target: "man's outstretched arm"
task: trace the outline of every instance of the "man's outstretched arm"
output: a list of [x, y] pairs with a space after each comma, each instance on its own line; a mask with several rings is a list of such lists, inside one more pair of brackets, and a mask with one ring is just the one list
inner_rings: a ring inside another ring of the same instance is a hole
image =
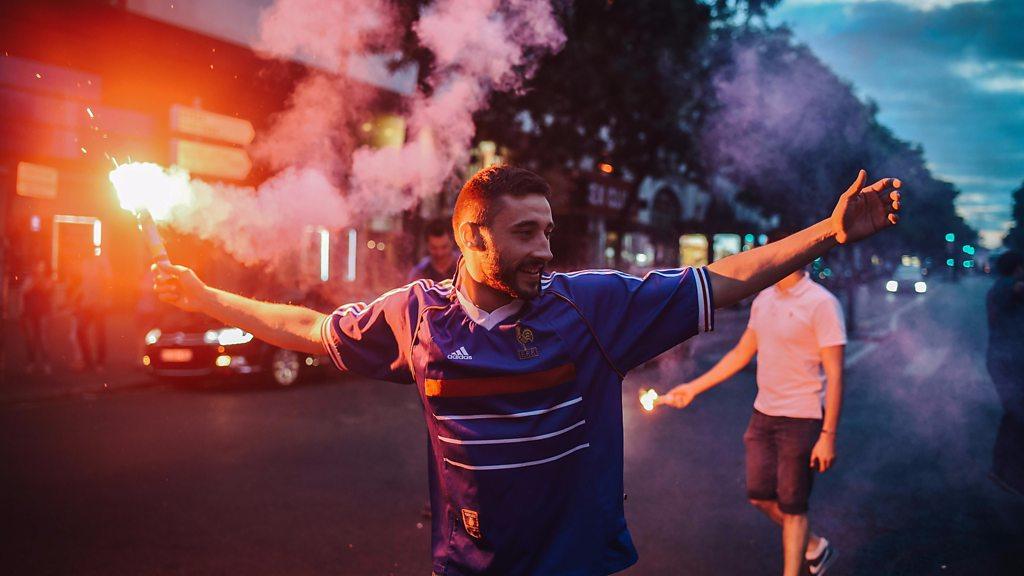
[[300, 306], [262, 302], [207, 286], [187, 267], [172, 265], [159, 265], [153, 289], [161, 300], [184, 310], [200, 312], [222, 322], [226, 325], [243, 329], [258, 338], [275, 346], [310, 354], [319, 354], [324, 351], [320, 331], [326, 315]]
[[898, 179], [884, 178], [865, 188], [866, 172], [861, 170], [856, 180], [841, 197], [830, 217], [779, 241], [716, 261], [707, 267], [714, 292], [714, 303], [717, 308], [729, 306], [764, 289], [823, 255], [836, 245], [855, 242], [897, 223], [900, 206], [899, 190], [901, 183]]

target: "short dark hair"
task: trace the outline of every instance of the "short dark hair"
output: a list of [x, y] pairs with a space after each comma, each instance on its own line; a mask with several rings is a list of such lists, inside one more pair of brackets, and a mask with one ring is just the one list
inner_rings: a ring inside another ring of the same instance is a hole
[[496, 201], [503, 196], [521, 197], [534, 194], [550, 197], [550, 186], [542, 177], [528, 170], [508, 165], [495, 165], [479, 171], [464, 184], [457, 198], [453, 215], [453, 227], [457, 229], [462, 222], [489, 223], [495, 214], [494, 209]]
[[451, 229], [449, 224], [442, 220], [436, 219], [428, 222], [425, 226], [423, 232], [425, 238], [449, 236]]
[[1018, 252], [1011, 250], [1000, 255], [995, 264], [995, 268], [998, 274], [1002, 276], [1012, 276], [1018, 268], [1024, 265], [1024, 257]]

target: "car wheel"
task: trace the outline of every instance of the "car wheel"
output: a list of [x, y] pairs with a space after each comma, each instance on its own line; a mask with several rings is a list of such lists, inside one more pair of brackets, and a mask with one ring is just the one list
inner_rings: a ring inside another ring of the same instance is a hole
[[299, 379], [301, 375], [301, 360], [299, 354], [289, 350], [279, 349], [275, 349], [271, 355], [268, 368], [268, 374], [271, 382], [278, 386], [286, 387], [295, 384]]

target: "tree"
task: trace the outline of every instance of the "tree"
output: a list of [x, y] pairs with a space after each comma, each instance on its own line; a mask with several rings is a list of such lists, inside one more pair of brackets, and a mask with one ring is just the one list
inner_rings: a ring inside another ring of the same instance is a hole
[[1013, 220], [1013, 225], [1004, 238], [1003, 244], [1006, 248], [1020, 252], [1024, 252], [1024, 181], [1012, 194], [1013, 200], [1012, 216]]
[[951, 184], [936, 179], [926, 166], [923, 149], [899, 139], [877, 120], [877, 105], [859, 100], [850, 84], [841, 80], [805, 46], [795, 42], [789, 29], [747, 26], [734, 28], [731, 36], [722, 35], [715, 50], [725, 55], [712, 75], [716, 103], [704, 121], [701, 134], [702, 172], [722, 174], [740, 187], [742, 200], [779, 214], [784, 224], [803, 227], [827, 213], [861, 167], [874, 177], [893, 175], [903, 179], [908, 199], [895, 232], [869, 242], [873, 252], [941, 257], [945, 248], [941, 236], [951, 230], [966, 241], [973, 241], [976, 234], [955, 211], [954, 200], [958, 192]]

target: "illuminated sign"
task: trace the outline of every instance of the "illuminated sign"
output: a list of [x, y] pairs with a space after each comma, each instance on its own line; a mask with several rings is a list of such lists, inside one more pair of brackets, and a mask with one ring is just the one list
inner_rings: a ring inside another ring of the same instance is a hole
[[171, 157], [172, 163], [186, 170], [190, 173], [236, 180], [242, 180], [247, 176], [252, 168], [252, 162], [245, 150], [239, 148], [175, 139], [171, 139]]
[[180, 105], [171, 105], [170, 120], [171, 129], [183, 134], [202, 137], [234, 144], [247, 145], [251, 143], [255, 136], [255, 131], [251, 122], [244, 119]]
[[620, 212], [624, 207], [629, 197], [630, 191], [627, 185], [608, 177], [585, 181], [587, 203], [590, 207], [606, 210], [610, 212]]
[[688, 234], [679, 237], [680, 255], [681, 267], [698, 267], [708, 265], [709, 247], [708, 238], [702, 234]]
[[24, 162], [19, 162], [17, 168], [17, 174], [16, 193], [21, 196], [52, 199], [56, 196], [58, 185], [58, 170], [52, 167]]
[[713, 235], [712, 248], [715, 262], [729, 256], [740, 252], [742, 247], [741, 238], [738, 234], [717, 234]]

